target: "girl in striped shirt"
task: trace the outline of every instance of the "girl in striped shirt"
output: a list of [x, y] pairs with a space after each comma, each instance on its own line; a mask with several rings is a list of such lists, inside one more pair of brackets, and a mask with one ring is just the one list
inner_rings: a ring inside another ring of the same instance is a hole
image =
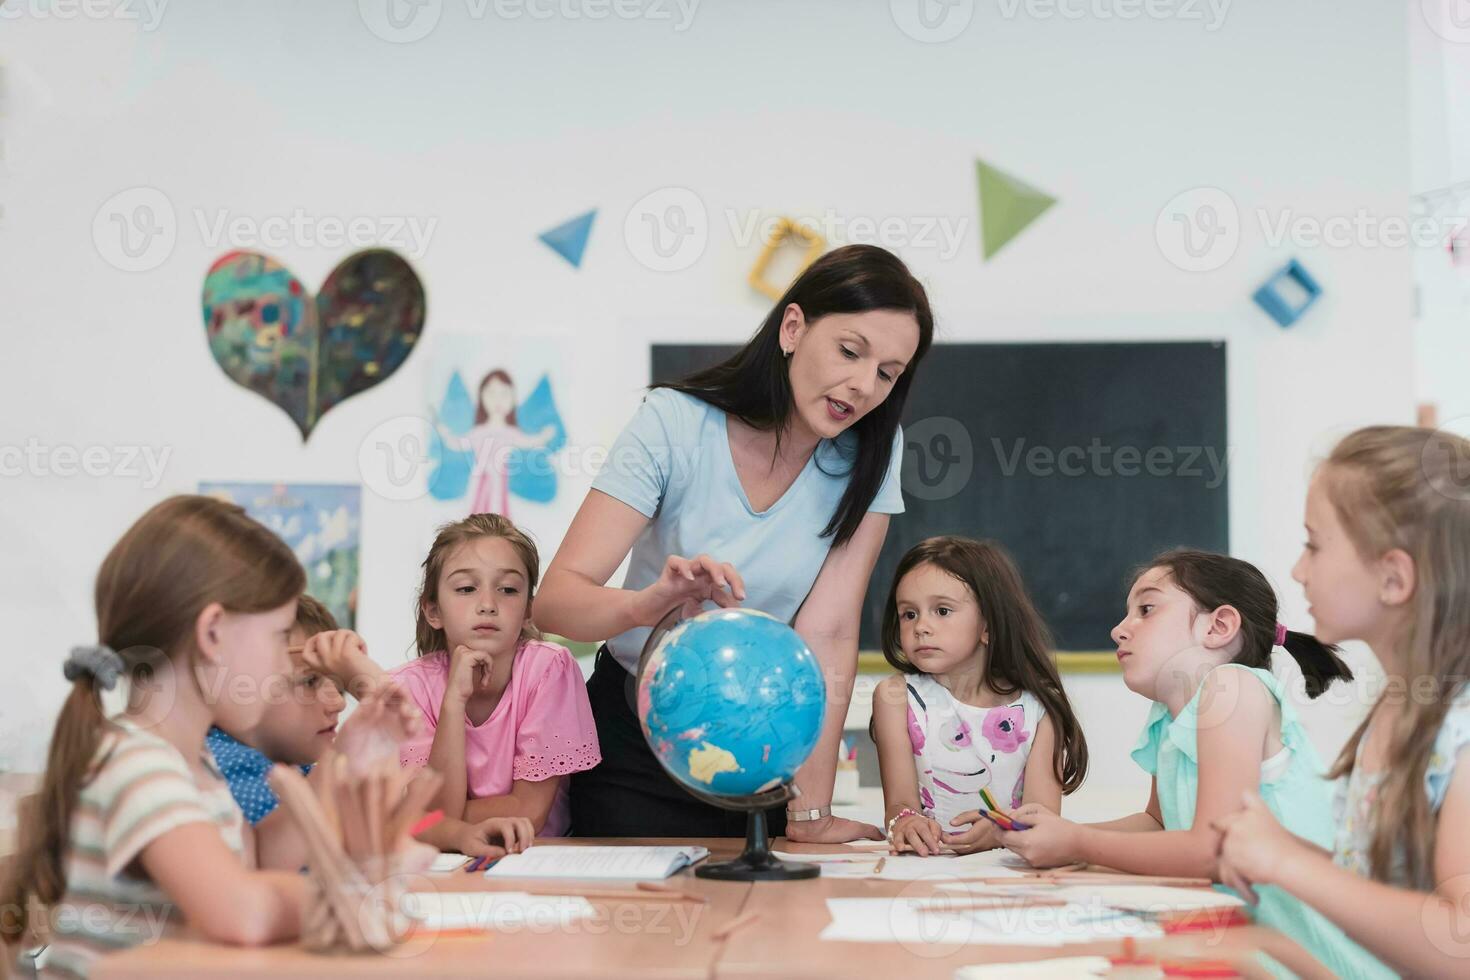
[[[203, 496], [177, 496], [152, 508], [112, 547], [94, 584], [99, 644], [75, 649], [64, 668], [72, 687], [55, 726], [43, 786], [23, 817], [21, 846], [0, 892], [0, 937], [8, 947], [50, 942], [41, 974], [48, 977], [85, 977], [98, 955], [161, 939], [187, 922], [194, 932], [214, 941], [252, 946], [292, 938], [299, 932], [306, 882], [298, 873], [253, 871], [244, 846], [242, 816], [204, 743], [211, 725], [249, 731], [269, 706], [261, 694], [272, 676], [291, 673], [286, 643], [305, 584], [304, 572], [286, 544], [235, 506]], [[105, 717], [99, 696], [126, 676], [127, 706], [119, 715]]]

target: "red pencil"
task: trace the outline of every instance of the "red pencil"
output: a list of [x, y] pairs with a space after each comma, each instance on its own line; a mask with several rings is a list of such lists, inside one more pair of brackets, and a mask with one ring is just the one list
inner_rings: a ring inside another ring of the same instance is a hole
[[436, 825], [444, 819], [444, 813], [442, 809], [431, 811], [412, 826], [409, 832], [411, 836], [416, 837]]
[[980, 814], [990, 820], [1003, 830], [1012, 831], [1016, 829], [1014, 825], [1009, 819], [998, 812], [993, 810], [981, 810]]

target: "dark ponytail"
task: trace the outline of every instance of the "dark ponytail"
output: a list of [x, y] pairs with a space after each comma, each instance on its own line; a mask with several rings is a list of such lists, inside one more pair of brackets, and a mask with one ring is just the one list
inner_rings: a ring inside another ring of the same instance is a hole
[[[1276, 645], [1278, 606], [1276, 594], [1262, 573], [1254, 565], [1239, 559], [1215, 553], [1180, 549], [1165, 553], [1141, 568], [1134, 580], [1150, 569], [1160, 568], [1168, 571], [1174, 583], [1202, 609], [1211, 610], [1228, 605], [1240, 612], [1242, 647], [1232, 662], [1250, 667], [1269, 668], [1272, 648]], [[1338, 646], [1325, 644], [1310, 634], [1288, 630], [1282, 645], [1297, 663], [1303, 675], [1306, 692], [1311, 699], [1320, 696], [1330, 684], [1338, 680], [1352, 681], [1352, 672], [1340, 658]]]
[[1311, 699], [1321, 695], [1330, 684], [1338, 680], [1351, 681], [1353, 676], [1349, 668], [1340, 658], [1338, 646], [1324, 644], [1313, 635], [1288, 629], [1283, 647], [1297, 662], [1304, 678], [1306, 692]]

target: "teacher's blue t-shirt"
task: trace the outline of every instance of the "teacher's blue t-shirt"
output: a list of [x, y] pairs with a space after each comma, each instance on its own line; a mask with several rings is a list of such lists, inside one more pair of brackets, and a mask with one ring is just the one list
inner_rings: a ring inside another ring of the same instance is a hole
[[[753, 510], [739, 481], [730, 450], [725, 412], [697, 398], [666, 388], [653, 389], [615, 443], [592, 487], [629, 505], [651, 519], [632, 547], [624, 589], [640, 590], [657, 580], [669, 555], [691, 558], [703, 553], [735, 567], [744, 581], [747, 596], [741, 606], [761, 610], [783, 621], [790, 622], [813, 585], [835, 537], [821, 537], [847, 487], [858, 436], [849, 430], [834, 440], [823, 440], [785, 494], [763, 513]], [[901, 428], [895, 435], [889, 469], [868, 510], [891, 514], [904, 512], [900, 483], [903, 441]], [[621, 665], [634, 674], [649, 628], [638, 627], [607, 640], [610, 650]]]

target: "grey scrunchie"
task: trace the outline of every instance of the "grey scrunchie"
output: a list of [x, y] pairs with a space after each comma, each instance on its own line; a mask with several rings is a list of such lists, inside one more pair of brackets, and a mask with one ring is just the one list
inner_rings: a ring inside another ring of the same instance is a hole
[[110, 690], [114, 688], [119, 677], [125, 671], [125, 665], [121, 657], [107, 645], [98, 645], [74, 647], [64, 665], [64, 674], [67, 680], [74, 681], [83, 676], [91, 676], [102, 689]]

